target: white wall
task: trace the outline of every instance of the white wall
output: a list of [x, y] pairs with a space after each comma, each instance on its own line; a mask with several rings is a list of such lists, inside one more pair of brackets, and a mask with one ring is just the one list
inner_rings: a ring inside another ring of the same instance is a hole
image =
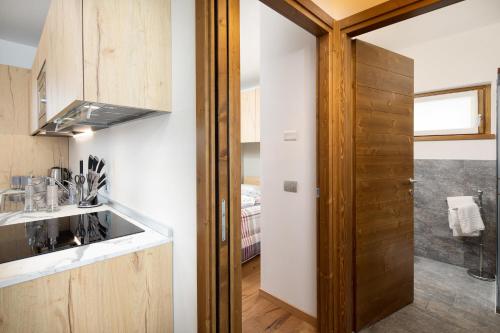
[[[316, 315], [316, 188], [316, 38], [265, 6], [261, 4], [261, 179], [262, 183], [261, 268], [261, 288], [274, 296], [311, 315]], [[298, 180], [298, 193], [283, 192], [283, 180]], [[296, 130], [298, 134], [298, 141], [283, 141], [283, 132], [287, 130]]]
[[[492, 113], [492, 130], [496, 133], [496, 82], [497, 70], [500, 66], [500, 43], [496, 42], [500, 33], [500, 23], [495, 24], [439, 39], [434, 40], [396, 51], [415, 59], [415, 92], [420, 92], [485, 83], [492, 84], [492, 97], [491, 101]], [[415, 142], [415, 159], [431, 159], [435, 158], [446, 159], [496, 160], [496, 145], [495, 140], [478, 140], [473, 141]]]
[[[500, 45], [497, 41], [500, 34], [500, 21], [498, 9], [499, 4], [496, 0], [465, 1], [435, 12], [406, 21], [360, 36], [361, 39], [415, 59], [415, 93], [486, 83], [492, 85], [492, 97], [491, 101], [492, 119], [492, 132], [496, 133], [496, 80], [497, 70], [500, 66]], [[477, 160], [496, 160], [496, 147], [495, 140], [472, 140], [470, 141], [450, 141], [416, 142], [414, 148], [415, 159], [454, 159]], [[462, 25], [459, 33], [450, 32], [443, 22]], [[420, 36], [413, 30], [417, 26], [427, 26], [434, 27], [423, 29]], [[409, 46], [408, 35], [420, 42]], [[492, 14], [487, 16], [483, 7], [491, 8]], [[479, 8], [481, 15], [474, 12], [476, 6], [484, 6]], [[442, 37], [436, 38], [440, 31], [444, 33]], [[429, 37], [425, 42], [421, 42], [425, 36]], [[474, 27], [464, 31], [465, 27]]]
[[2, 64], [19, 67], [31, 69], [34, 58], [36, 51], [36, 47], [34, 47], [5, 40], [0, 39], [0, 64]]
[[110, 183], [109, 197], [120, 203], [170, 226], [174, 234], [174, 322], [175, 332], [196, 332], [197, 325], [196, 280], [196, 205], [195, 124], [195, 0], [172, 0], [172, 28], [173, 112], [169, 115], [125, 124], [95, 133], [92, 138], [74, 139], [70, 140], [70, 160], [72, 169], [77, 170], [79, 160], [87, 158], [88, 154], [93, 154], [105, 159], [108, 164]]
[[260, 143], [244, 143], [241, 145], [242, 159], [242, 173], [243, 177], [260, 177]]
[[260, 63], [260, 35], [259, 31], [260, 21], [260, 4], [259, 0], [240, 0], [240, 40], [241, 38], [240, 49], [241, 89], [246, 89], [259, 85]]

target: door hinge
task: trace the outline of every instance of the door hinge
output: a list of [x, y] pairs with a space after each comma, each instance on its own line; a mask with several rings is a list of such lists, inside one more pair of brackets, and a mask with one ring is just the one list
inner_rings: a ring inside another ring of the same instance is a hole
[[316, 197], [319, 198], [320, 196], [320, 189], [318, 186], [316, 189]]

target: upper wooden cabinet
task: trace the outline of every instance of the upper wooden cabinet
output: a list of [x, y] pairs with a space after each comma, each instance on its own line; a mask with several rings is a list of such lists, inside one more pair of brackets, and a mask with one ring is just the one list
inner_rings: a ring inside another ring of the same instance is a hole
[[250, 89], [242, 90], [241, 93], [241, 111], [240, 115], [241, 121], [241, 143], [260, 142], [260, 87]]
[[69, 106], [75, 101], [85, 99], [84, 95], [83, 86], [84, 78], [83, 73], [82, 50], [82, 0], [52, 0], [47, 20], [46, 19], [47, 31], [48, 55], [46, 61], [47, 109], [47, 120], [50, 120], [63, 110]]
[[151, 0], [143, 1], [121, 0], [83, 0], [83, 14], [84, 74], [85, 78], [84, 89], [85, 100], [90, 101], [163, 111], [171, 111], [171, 68], [170, 17], [170, 0]]
[[47, 121], [53, 120], [56, 116], [80, 104], [84, 101], [160, 111], [171, 111], [171, 49], [170, 0], [153, 0], [143, 1], [121, 0], [52, 0], [32, 70], [32, 131], [36, 131], [40, 126], [38, 119], [39, 111], [38, 87], [37, 80], [42, 70], [45, 72]]

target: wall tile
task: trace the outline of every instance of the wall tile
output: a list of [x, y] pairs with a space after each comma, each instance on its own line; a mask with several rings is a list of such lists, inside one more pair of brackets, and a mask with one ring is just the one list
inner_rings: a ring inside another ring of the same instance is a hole
[[483, 218], [486, 229], [483, 236], [485, 247], [484, 252], [486, 269], [494, 272], [496, 257], [496, 232], [497, 228], [496, 215], [496, 161], [448, 160], [415, 160], [414, 178], [421, 182], [415, 184], [414, 208], [415, 234], [415, 254], [421, 256], [444, 262], [469, 268], [477, 267], [479, 262], [479, 237], [453, 237], [448, 225], [447, 204], [445, 199], [449, 196], [476, 195], [478, 189], [483, 190]]

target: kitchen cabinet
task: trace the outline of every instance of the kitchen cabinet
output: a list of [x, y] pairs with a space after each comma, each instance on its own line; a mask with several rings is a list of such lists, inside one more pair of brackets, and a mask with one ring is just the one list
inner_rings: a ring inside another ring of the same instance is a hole
[[31, 87], [30, 102], [30, 131], [33, 135], [38, 131], [40, 124], [41, 110], [39, 97], [38, 96], [38, 82], [37, 80], [42, 68], [44, 65], [47, 58], [48, 47], [47, 38], [47, 26], [45, 26], [42, 32], [37, 50], [35, 56], [31, 71], [31, 78], [30, 83]]
[[85, 79], [84, 90], [84, 98], [88, 101], [161, 111], [171, 111], [171, 81], [170, 0], [127, 1], [121, 0], [83, 0], [83, 13], [84, 75]]
[[47, 333], [58, 332], [173, 332], [172, 285], [172, 244], [170, 243], [54, 274], [0, 289], [0, 332], [20, 333], [29, 332]]
[[240, 110], [241, 126], [241, 143], [260, 142], [260, 87], [250, 89], [242, 90], [241, 93], [241, 106]]
[[84, 78], [83, 74], [82, 51], [82, 44], [81, 40], [82, 32], [82, 0], [52, 0], [46, 21], [47, 29], [47, 39], [46, 76], [47, 98], [47, 113], [46, 117], [47, 121], [53, 119], [58, 113], [66, 108], [76, 101], [83, 99], [83, 84]]
[[34, 132], [42, 126], [37, 117], [40, 109], [37, 96], [38, 88], [37, 80], [43, 68], [46, 78], [46, 119], [48, 123], [85, 102], [98, 103], [123, 107], [171, 112], [171, 49], [170, 0], [127, 1], [121, 0], [52, 0], [50, 6], [32, 70], [32, 131]]
[[[61, 111], [72, 106], [74, 102], [83, 99], [83, 79], [82, 46], [81, 38], [82, 32], [82, 0], [52, 0], [49, 9], [32, 67], [32, 74], [31, 83], [32, 87], [31, 102], [31, 132], [35, 133], [47, 121], [51, 120]], [[40, 85], [44, 85], [44, 96], [40, 96]]]

